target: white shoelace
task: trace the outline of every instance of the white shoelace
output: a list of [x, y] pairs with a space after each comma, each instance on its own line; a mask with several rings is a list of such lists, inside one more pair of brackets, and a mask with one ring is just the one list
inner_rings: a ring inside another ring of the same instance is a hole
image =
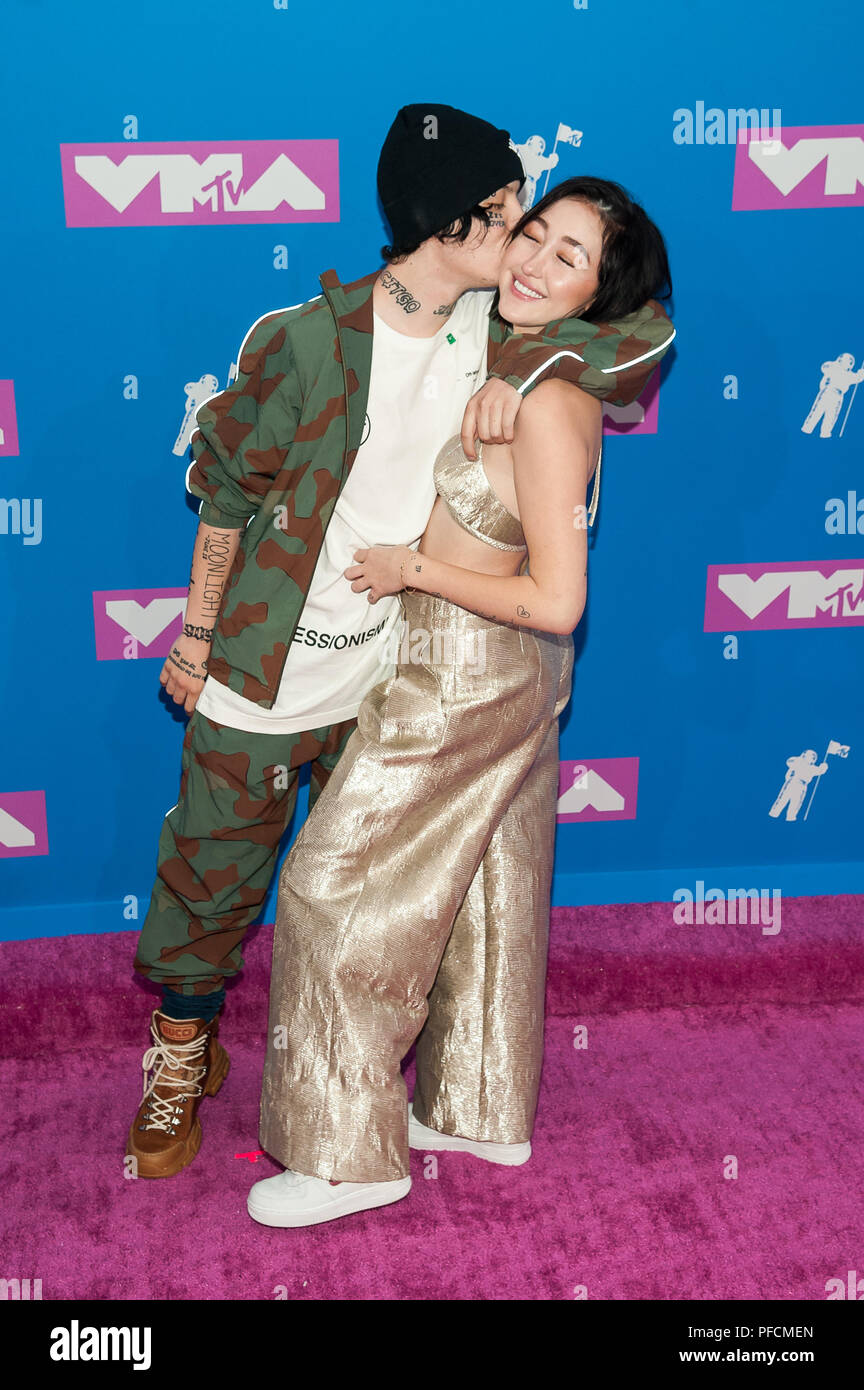
[[[142, 1100], [150, 1096], [150, 1104], [141, 1117], [148, 1122], [142, 1126], [145, 1130], [160, 1129], [169, 1134], [176, 1132], [177, 1117], [183, 1114], [182, 1107], [175, 1102], [196, 1098], [202, 1093], [201, 1081], [206, 1071], [206, 1064], [194, 1068], [188, 1065], [202, 1058], [210, 1037], [205, 1033], [188, 1044], [169, 1043], [160, 1037], [155, 1022], [151, 1022], [151, 1032], [155, 1044], [143, 1055], [142, 1066], [144, 1072]], [[179, 1088], [181, 1093], [173, 1098], [157, 1096], [152, 1092], [156, 1085]], [[167, 1074], [173, 1071], [186, 1073], [178, 1079]], [[148, 1085], [147, 1074], [151, 1069], [154, 1074]]]

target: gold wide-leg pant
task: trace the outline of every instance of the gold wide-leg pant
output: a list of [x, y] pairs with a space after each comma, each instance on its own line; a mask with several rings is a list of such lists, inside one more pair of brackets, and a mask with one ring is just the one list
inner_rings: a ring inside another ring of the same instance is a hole
[[445, 1133], [506, 1143], [524, 1142], [532, 1133], [542, 1063], [545, 977], [558, 779], [558, 718], [570, 696], [573, 638], [497, 624], [430, 594], [402, 593], [407, 629], [396, 673], [369, 692], [360, 708], [357, 728], [284, 863], [280, 877], [261, 1115], [261, 1143], [283, 1166], [308, 1175], [350, 1181], [394, 1180], [409, 1173], [407, 1093], [399, 1064], [417, 1039], [414, 1113], [420, 1122]]

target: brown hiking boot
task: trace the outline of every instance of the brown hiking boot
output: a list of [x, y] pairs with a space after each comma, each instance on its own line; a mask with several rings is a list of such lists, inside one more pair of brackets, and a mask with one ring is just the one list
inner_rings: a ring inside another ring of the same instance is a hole
[[202, 1131], [197, 1111], [204, 1095], [216, 1095], [230, 1068], [228, 1054], [218, 1041], [218, 1014], [209, 1024], [200, 1019], [176, 1020], [156, 1010], [151, 1018], [151, 1033], [155, 1044], [143, 1055], [144, 1096], [127, 1138], [126, 1156], [136, 1159], [138, 1177], [156, 1178], [173, 1176], [192, 1161], [200, 1147]]

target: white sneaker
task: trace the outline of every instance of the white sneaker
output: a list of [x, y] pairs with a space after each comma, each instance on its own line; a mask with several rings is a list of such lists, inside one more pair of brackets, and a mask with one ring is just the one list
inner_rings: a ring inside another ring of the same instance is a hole
[[252, 1185], [247, 1201], [248, 1214], [259, 1223], [273, 1227], [300, 1227], [329, 1221], [361, 1210], [383, 1206], [394, 1202], [407, 1195], [411, 1187], [411, 1175], [396, 1180], [360, 1183], [342, 1182], [335, 1186], [327, 1180], [286, 1170], [281, 1173]]
[[446, 1150], [463, 1151], [487, 1161], [509, 1166], [523, 1165], [531, 1156], [531, 1141], [519, 1143], [501, 1143], [489, 1141], [476, 1141], [440, 1133], [420, 1123], [413, 1115], [413, 1104], [409, 1102], [409, 1147], [426, 1151], [435, 1150]]

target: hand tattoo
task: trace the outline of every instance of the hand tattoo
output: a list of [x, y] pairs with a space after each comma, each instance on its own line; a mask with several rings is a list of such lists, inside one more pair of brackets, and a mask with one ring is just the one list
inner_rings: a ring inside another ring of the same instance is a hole
[[[196, 670], [195, 663], [191, 662], [182, 656], [176, 647], [171, 650], [168, 658], [169, 662], [180, 670], [186, 675], [193, 679], [203, 681], [204, 677]], [[206, 670], [206, 663], [202, 663], [202, 668]]]

